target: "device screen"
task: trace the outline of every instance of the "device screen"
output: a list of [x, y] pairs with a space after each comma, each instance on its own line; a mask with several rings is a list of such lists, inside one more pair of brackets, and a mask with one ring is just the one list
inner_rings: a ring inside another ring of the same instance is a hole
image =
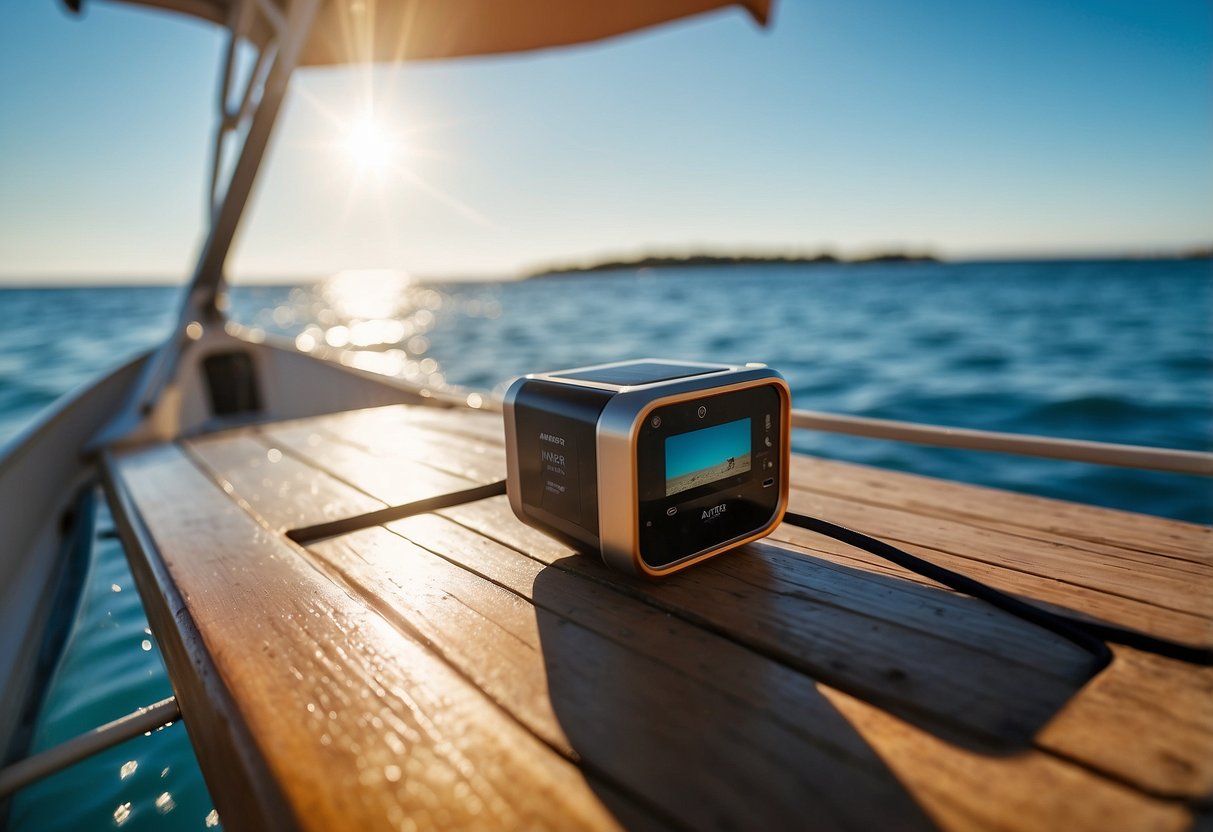
[[745, 418], [718, 425], [668, 437], [665, 442], [665, 495], [669, 496], [749, 471], [751, 467], [751, 419]]

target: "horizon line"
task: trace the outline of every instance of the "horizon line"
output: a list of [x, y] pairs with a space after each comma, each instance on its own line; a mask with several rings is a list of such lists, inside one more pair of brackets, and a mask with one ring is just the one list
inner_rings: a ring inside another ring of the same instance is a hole
[[[903, 265], [957, 265], [994, 263], [1109, 262], [1205, 260], [1213, 257], [1213, 244], [1180, 247], [1170, 246], [1151, 251], [1087, 253], [990, 254], [955, 257], [937, 254], [928, 249], [870, 249], [867, 254], [839, 255], [825, 248], [813, 251], [768, 249], [736, 250], [729, 252], [688, 249], [675, 253], [668, 249], [645, 250], [640, 253], [599, 256], [531, 264], [511, 272], [420, 274], [412, 275], [418, 283], [515, 282], [541, 275], [551, 275], [642, 266], [641, 261], [663, 259], [673, 261], [702, 258], [803, 261], [806, 266], [816, 259], [836, 258], [822, 262], [821, 266], [899, 265], [896, 259], [881, 262], [880, 258], [907, 258]], [[145, 287], [183, 288], [189, 285], [188, 277], [175, 278], [153, 273], [83, 275], [78, 273], [55, 271], [42, 273], [0, 273], [0, 289]], [[257, 275], [239, 275], [229, 279], [228, 286], [249, 286], [303, 285], [319, 282], [343, 271], [380, 271], [384, 269], [341, 269], [321, 275], [306, 275], [299, 273], [264, 273]], [[405, 269], [386, 269], [406, 273]]]

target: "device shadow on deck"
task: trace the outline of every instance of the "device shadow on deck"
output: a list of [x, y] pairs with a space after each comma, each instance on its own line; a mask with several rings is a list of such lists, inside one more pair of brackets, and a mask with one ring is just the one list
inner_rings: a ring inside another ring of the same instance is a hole
[[[898, 816], [906, 828], [934, 828], [911, 792], [817, 683], [846, 692], [951, 744], [994, 758], [1019, 754], [1030, 747], [1033, 736], [1089, 679], [1090, 658], [1069, 644], [964, 596], [816, 558], [769, 543], [761, 542], [657, 583], [623, 578], [587, 556], [562, 558], [537, 574], [534, 601], [552, 708], [588, 772], [698, 828], [740, 822], [760, 828], [776, 828], [811, 817], [830, 826], [863, 826]], [[608, 584], [646, 603], [584, 605], [591, 595], [574, 587], [586, 577]], [[600, 794], [608, 805], [621, 798], [612, 788]]]

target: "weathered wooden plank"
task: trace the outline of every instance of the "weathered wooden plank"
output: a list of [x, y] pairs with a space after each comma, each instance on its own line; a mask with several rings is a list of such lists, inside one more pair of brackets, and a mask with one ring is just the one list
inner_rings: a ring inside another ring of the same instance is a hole
[[[950, 568], [967, 572], [1000, 588], [1103, 619], [1193, 643], [1207, 643], [1213, 640], [1213, 596], [1206, 588], [1213, 584], [1213, 567], [1163, 557], [1146, 565], [1134, 551], [1097, 554], [1072, 548], [1056, 541], [1035, 541], [997, 530], [977, 527], [945, 518], [919, 518], [911, 513], [793, 489], [792, 509], [821, 516], [884, 538]], [[380, 435], [376, 457], [409, 457], [458, 475], [485, 480], [500, 477], [505, 459], [498, 448], [475, 441], [459, 443], [411, 423]], [[813, 548], [886, 573], [908, 575], [905, 571], [852, 548], [828, 543]], [[775, 539], [799, 543], [822, 538], [786, 525], [775, 532]], [[346, 425], [364, 427], [364, 421], [387, 419], [391, 412], [380, 410], [359, 419], [349, 416]], [[448, 421], [473, 422], [492, 430], [491, 418], [461, 419], [453, 414], [445, 417]], [[341, 441], [339, 429], [330, 433]]]
[[[1147, 671], [1128, 660], [1114, 663], [1089, 690], [1068, 705], [1037, 740], [1044, 747], [1074, 757], [1158, 794], [1201, 796], [1213, 790], [1213, 721], [1187, 718], [1191, 712], [1177, 712], [1166, 696], [1139, 702], [1126, 696], [1102, 697], [1102, 691], [1150, 684], [1159, 678], [1164, 689], [1173, 688], [1172, 698], [1185, 702], [1208, 685], [1209, 671], [1162, 660]], [[962, 570], [1002, 588], [1144, 630], [1200, 644], [1208, 632], [1208, 620], [1202, 616], [1170, 610], [1144, 602], [1056, 581], [1045, 575], [1034, 575], [903, 541], [907, 549], [949, 567]], [[427, 437], [389, 411], [377, 411], [373, 419], [395, 426], [376, 441], [385, 452], [407, 456], [408, 446], [443, 447], [443, 452], [427, 451], [428, 457], [451, 471], [485, 479], [500, 475], [500, 462], [482, 448], [475, 456], [461, 453], [458, 442], [445, 442], [431, 431]], [[864, 564], [864, 568], [897, 574], [900, 570], [804, 531], [786, 528], [776, 534], [843, 563]], [[1136, 753], [1126, 753], [1124, 746], [1089, 739], [1101, 734], [1101, 723], [1110, 718], [1124, 728], [1124, 737], [1136, 736]], [[945, 540], [974, 533], [963, 524], [950, 523], [935, 532]], [[512, 541], [519, 547], [535, 553], [552, 542], [532, 533], [528, 539]], [[818, 508], [814, 495], [793, 493], [795, 508], [812, 513]], [[463, 422], [491, 426], [491, 419], [463, 418]], [[366, 426], [359, 414], [344, 424]], [[1171, 736], [1184, 736], [1185, 742], [1171, 743]], [[1166, 730], [1153, 729], [1159, 722], [1168, 726]], [[1142, 523], [1151, 524], [1155, 518], [1139, 518]], [[347, 429], [337, 424], [334, 434]]]
[[[991, 564], [985, 564], [923, 545], [899, 541], [898, 545], [907, 551], [945, 567], [973, 576], [999, 589], [1024, 597], [1061, 612], [1129, 626], [1166, 637], [1200, 643], [1209, 621], [1199, 616], [1177, 612], [1134, 600], [1110, 595], [1101, 591], [1067, 584]], [[876, 557], [807, 531], [784, 524], [770, 536], [783, 545], [829, 560], [927, 585], [932, 582]], [[812, 503], [793, 495], [792, 505], [795, 510], [818, 515]]]
[[[609, 575], [610, 580], [701, 625], [708, 626], [831, 683], [880, 702], [908, 718], [930, 717], [942, 728], [949, 726], [994, 742], [1024, 744], [1086, 678], [1090, 661], [1073, 646], [969, 598], [794, 556], [790, 561], [776, 547], [751, 547], [769, 555], [764, 558], [733, 558], [684, 573], [659, 585], [634, 583]], [[349, 446], [316, 446], [291, 444], [283, 432], [268, 428], [266, 438], [298, 454], [313, 454], [307, 459], [390, 504], [416, 498], [421, 474], [410, 468], [407, 456], [375, 457]], [[493, 533], [530, 533], [519, 546], [540, 559], [566, 556], [569, 551], [545, 536], [520, 525], [508, 511], [493, 515]], [[447, 474], [434, 471], [432, 489], [451, 489]]]
[[1149, 557], [1150, 561], [1162, 556], [1208, 565], [1213, 562], [1213, 529], [1205, 526], [1064, 501], [851, 464], [798, 456], [793, 463], [793, 477], [799, 487], [839, 495], [860, 502], [907, 509], [925, 516], [947, 517], [981, 526], [1024, 534], [1034, 539], [1042, 532], [1076, 541], [1076, 546], [1084, 541], [1136, 551]]
[[1037, 745], [1073, 759], [1097, 760], [1100, 768], [1126, 781], [1135, 782], [1156, 795], [1206, 799], [1213, 795], [1213, 668], [1186, 665], [1127, 648], [1115, 647], [1116, 661], [1102, 673], [1047, 726], [1038, 738]]
[[[207, 651], [300, 826], [311, 828], [459, 828], [464, 827], [613, 828], [617, 825], [581, 772], [538, 740], [435, 655], [399, 631], [310, 564], [299, 551], [260, 525], [172, 445], [124, 454], [116, 470], [188, 608]], [[240, 818], [224, 818], [235, 827]]]
[[279, 785], [275, 782], [227, 686], [223, 682], [182, 593], [174, 583], [111, 457], [106, 456], [101, 467], [111, 512], [144, 607], [166, 665], [170, 670], [174, 693], [181, 712], [190, 714], [186, 729], [220, 815], [232, 830], [294, 827], [292, 811]]
[[1206, 590], [1213, 582], [1213, 568], [1201, 569], [1205, 574], [1194, 574], [1192, 567], [1177, 569], [1164, 559], [1151, 564], [1109, 557], [1050, 541], [1032, 540], [935, 517], [924, 517], [905, 510], [856, 503], [847, 499], [803, 491], [804, 496], [799, 503], [842, 525], [862, 526], [866, 532], [893, 541], [920, 543], [925, 540], [942, 541], [934, 547], [973, 561], [1014, 570], [1047, 579], [1148, 603], [1162, 608], [1195, 614], [1207, 619], [1213, 617], [1213, 595]]
[[[388, 608], [540, 736], [693, 827], [795, 825], [810, 816], [824, 826], [916, 826], [931, 822], [950, 828], [1034, 828], [1059, 823], [1068, 827], [1169, 826], [1184, 821], [1180, 807], [1144, 801], [1122, 788], [1039, 753], [1004, 757], [965, 751], [913, 729], [863, 703], [820, 687], [795, 671], [621, 594], [603, 583], [546, 565], [449, 521], [431, 515], [394, 524], [408, 540], [377, 528], [314, 546], [350, 585]], [[193, 451], [273, 528], [306, 522], [344, 501], [351, 511], [372, 508], [362, 493], [287, 457], [272, 466], [246, 438], [194, 444]], [[283, 501], [279, 483], [305, 480], [313, 484]], [[424, 480], [423, 468], [398, 474]], [[869, 733], [881, 735], [879, 757]]]

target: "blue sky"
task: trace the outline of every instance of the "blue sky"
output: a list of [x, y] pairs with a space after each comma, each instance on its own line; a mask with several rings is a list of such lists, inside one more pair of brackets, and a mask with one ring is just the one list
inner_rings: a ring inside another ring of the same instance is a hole
[[[587, 48], [536, 55], [362, 70], [308, 70], [296, 78], [228, 271], [238, 280], [317, 278], [343, 268], [399, 268], [424, 275], [512, 275], [531, 265], [647, 251], [826, 250], [848, 255], [906, 247], [956, 258], [1145, 253], [1207, 245], [1213, 235], [1213, 99], [1210, 95], [1213, 15], [1207, 2], [870, 0], [791, 0], [778, 4], [771, 29], [758, 30], [741, 11], [729, 11]], [[0, 279], [185, 280], [202, 237], [204, 195], [221, 40], [212, 26], [96, 1], [76, 20], [51, 0], [0, 0], [0, 77], [5, 113], [0, 129]], [[378, 117], [408, 148], [394, 163], [406, 173], [370, 174], [343, 150], [345, 133], [363, 108], [368, 79]]]
[[665, 468], [667, 480], [720, 464], [729, 458], [742, 456], [750, 452], [751, 438], [751, 421], [747, 418], [707, 428], [669, 437], [665, 443]]

